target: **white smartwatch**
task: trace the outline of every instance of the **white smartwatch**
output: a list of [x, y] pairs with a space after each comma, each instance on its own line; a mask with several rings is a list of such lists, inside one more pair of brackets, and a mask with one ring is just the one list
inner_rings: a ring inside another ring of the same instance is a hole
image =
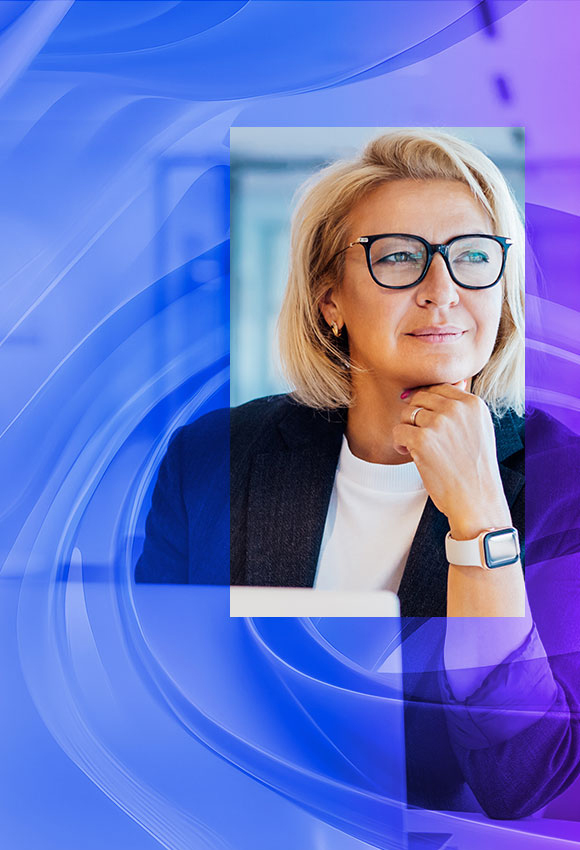
[[454, 540], [448, 531], [445, 540], [446, 555], [449, 563], [460, 566], [476, 566], [486, 569], [492, 569], [513, 564], [520, 560], [520, 550], [518, 533], [516, 529], [512, 527], [484, 529], [476, 538], [467, 540]]

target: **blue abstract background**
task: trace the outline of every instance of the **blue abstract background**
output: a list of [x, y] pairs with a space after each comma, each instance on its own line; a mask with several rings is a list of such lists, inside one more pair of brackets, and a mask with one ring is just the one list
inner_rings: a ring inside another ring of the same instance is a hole
[[[314, 848], [405, 847], [407, 842], [396, 710], [389, 724], [392, 747], [379, 746], [386, 710], [398, 702], [397, 682], [374, 672], [376, 658], [395, 642], [388, 626], [352, 622], [346, 646], [329, 622], [228, 620], [226, 591], [191, 588], [136, 588], [130, 583], [158, 464], [176, 427], [229, 402], [229, 131], [232, 126], [515, 126], [526, 130], [526, 217], [529, 239], [527, 396], [580, 434], [579, 249], [580, 182], [579, 121], [571, 93], [580, 73], [577, 39], [580, 6], [567, 0], [417, 0], [413, 2], [158, 2], [154, 0], [36, 0], [0, 3], [0, 288], [0, 350], [3, 384], [0, 406], [1, 688], [0, 827], [6, 848]], [[580, 787], [577, 782], [537, 817], [499, 825], [472, 814], [425, 813], [415, 828], [452, 847], [544, 847], [548, 836], [570, 846], [579, 840]]]

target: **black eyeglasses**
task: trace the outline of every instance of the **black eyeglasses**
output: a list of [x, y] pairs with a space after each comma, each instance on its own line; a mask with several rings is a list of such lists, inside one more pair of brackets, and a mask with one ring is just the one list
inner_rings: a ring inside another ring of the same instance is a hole
[[459, 286], [469, 289], [487, 289], [497, 284], [504, 272], [508, 250], [512, 242], [509, 238], [491, 235], [471, 234], [456, 236], [444, 244], [432, 244], [421, 237], [409, 234], [393, 233], [364, 236], [359, 237], [337, 253], [341, 253], [358, 244], [364, 247], [369, 271], [375, 283], [384, 288], [401, 289], [418, 285], [425, 277], [437, 252], [443, 257], [452, 280]]

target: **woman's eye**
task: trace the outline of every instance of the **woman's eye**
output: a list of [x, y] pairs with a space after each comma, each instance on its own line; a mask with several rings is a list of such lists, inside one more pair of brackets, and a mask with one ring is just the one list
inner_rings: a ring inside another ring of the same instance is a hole
[[387, 264], [394, 264], [415, 263], [420, 262], [422, 258], [421, 254], [404, 251], [398, 251], [386, 255], [379, 259], [379, 262]]
[[475, 264], [485, 263], [489, 263], [489, 257], [485, 252], [481, 251], [465, 251], [456, 258], [455, 262], [463, 262]]

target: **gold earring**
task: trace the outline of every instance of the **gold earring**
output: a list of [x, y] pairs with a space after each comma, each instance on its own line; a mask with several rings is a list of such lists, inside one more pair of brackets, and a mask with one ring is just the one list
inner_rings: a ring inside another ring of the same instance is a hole
[[341, 329], [339, 329], [337, 324], [336, 322], [332, 322], [331, 327], [332, 333], [333, 333], [335, 337], [339, 338], [341, 335]]

